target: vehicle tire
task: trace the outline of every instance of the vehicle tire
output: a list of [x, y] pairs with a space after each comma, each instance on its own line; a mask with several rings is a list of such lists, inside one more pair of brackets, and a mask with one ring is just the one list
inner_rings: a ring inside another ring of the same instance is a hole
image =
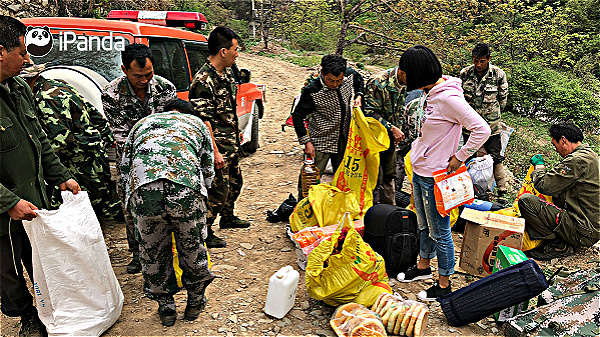
[[255, 153], [259, 146], [259, 109], [258, 104], [254, 104], [252, 115], [252, 122], [251, 137], [250, 141], [242, 145], [243, 151], [247, 153]]

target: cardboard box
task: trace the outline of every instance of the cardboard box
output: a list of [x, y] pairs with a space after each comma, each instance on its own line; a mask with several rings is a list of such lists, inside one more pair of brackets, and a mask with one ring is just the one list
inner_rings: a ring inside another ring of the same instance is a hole
[[[494, 273], [500, 270], [527, 260], [527, 256], [520, 250], [499, 245], [495, 263], [493, 267], [493, 273]], [[519, 314], [527, 310], [529, 303], [529, 299], [517, 305], [505, 309], [494, 314], [495, 319], [502, 322]]]
[[466, 224], [464, 233], [459, 266], [464, 270], [469, 273], [480, 276], [486, 276], [492, 273], [493, 268], [496, 257], [499, 244], [521, 250], [525, 223], [524, 219], [497, 214], [479, 211], [473, 209], [465, 208], [460, 217], [466, 220]]

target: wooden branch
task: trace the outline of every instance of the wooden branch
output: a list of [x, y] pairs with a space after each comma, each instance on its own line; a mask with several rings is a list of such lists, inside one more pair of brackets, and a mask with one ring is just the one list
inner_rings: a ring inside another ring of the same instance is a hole
[[406, 50], [407, 49], [402, 49], [400, 48], [387, 46], [375, 44], [359, 40], [354, 42], [354, 43], [358, 44], [365, 45], [376, 48], [389, 49], [389, 50], [400, 51], [402, 52]]
[[366, 28], [355, 25], [350, 25], [347, 27], [351, 28], [355, 28], [356, 29], [365, 31], [374, 35], [375, 35], [386, 38], [387, 39], [396, 42], [408, 44], [412, 44], [412, 42], [410, 42], [402, 40], [395, 39], [385, 35]]
[[351, 40], [347, 40], [343, 43], [346, 45], [352, 45], [350, 44], [355, 43], [362, 37], [366, 34], [365, 32], [361, 32], [357, 37]]

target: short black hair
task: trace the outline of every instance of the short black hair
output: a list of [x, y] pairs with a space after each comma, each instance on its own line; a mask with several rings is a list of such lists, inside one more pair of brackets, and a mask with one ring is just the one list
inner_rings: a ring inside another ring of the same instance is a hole
[[154, 57], [150, 48], [143, 44], [131, 44], [126, 46], [124, 51], [121, 54], [122, 62], [126, 69], [130, 69], [131, 63], [135, 60], [140, 68], [144, 68], [146, 65], [146, 60], [148, 57], [153, 65], [154, 63]]
[[208, 41], [208, 47], [210, 55], [216, 55], [222, 48], [229, 49], [233, 44], [233, 39], [237, 39], [239, 43], [240, 38], [238, 34], [230, 28], [221, 26], [218, 26], [212, 30], [209, 36]]
[[549, 130], [550, 135], [554, 140], [558, 142], [563, 136], [571, 143], [575, 143], [583, 141], [584, 137], [583, 133], [577, 126], [570, 122], [564, 121], [552, 125]]
[[340, 55], [336, 54], [330, 54], [324, 56], [321, 61], [321, 70], [322, 74], [331, 74], [338, 77], [341, 73], [345, 73], [347, 66], [347, 60]]
[[189, 114], [194, 114], [194, 109], [190, 102], [179, 98], [175, 98], [167, 103], [164, 108], [165, 113], [166, 112], [176, 110], [182, 113]]
[[488, 44], [481, 42], [474, 47], [472, 51], [472, 55], [473, 57], [482, 58], [489, 58], [491, 54], [490, 48]]
[[2, 32], [0, 35], [0, 44], [9, 52], [16, 48], [21, 46], [20, 37], [26, 35], [27, 31], [27, 27], [22, 22], [15, 18], [7, 16], [0, 15], [0, 31]]
[[432, 50], [422, 45], [416, 45], [406, 50], [402, 55], [399, 61], [399, 69], [406, 73], [406, 83], [408, 91], [421, 88], [436, 83], [438, 79], [442, 77], [442, 68], [440, 62]]

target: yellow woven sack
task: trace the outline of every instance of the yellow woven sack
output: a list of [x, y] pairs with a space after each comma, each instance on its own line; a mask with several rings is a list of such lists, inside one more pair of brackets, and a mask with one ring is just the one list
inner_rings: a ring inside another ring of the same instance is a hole
[[[539, 193], [535, 188], [532, 181], [531, 175], [534, 169], [534, 165], [531, 165], [527, 173], [522, 186], [519, 191], [517, 197], [514, 202], [512, 207], [507, 208], [497, 211], [490, 213], [494, 213], [512, 216], [520, 217], [520, 212], [518, 208], [518, 200], [523, 194], [527, 193], [535, 195], [552, 204], [552, 197]], [[533, 249], [541, 245], [544, 240], [531, 240], [527, 232], [526, 231], [523, 240], [522, 251], [525, 251]]]
[[306, 271], [305, 283], [308, 294], [314, 299], [321, 300], [330, 305], [335, 306], [351, 302], [355, 302], [370, 308], [382, 292], [391, 292], [383, 258], [372, 249], [369, 245], [365, 243], [360, 235], [354, 228], [349, 214], [345, 214], [339, 226], [334, 234], [320, 243], [308, 256]]
[[343, 160], [336, 172], [331, 185], [335, 186], [343, 191], [352, 191], [355, 195], [360, 207], [361, 216], [373, 205], [373, 190], [376, 186], [379, 169], [379, 152], [386, 150], [389, 146], [389, 140], [388, 133], [384, 126], [378, 121], [370, 117], [365, 117], [360, 108], [354, 107], [350, 125], [348, 141], [344, 154]]
[[337, 188], [337, 187], [326, 184], [320, 184], [311, 186], [308, 197], [311, 202], [311, 206], [319, 226], [323, 227], [340, 223], [345, 213], [349, 213], [352, 220], [358, 218], [360, 212], [360, 208], [357, 200], [355, 194], [350, 191], [344, 192]]
[[302, 229], [313, 226], [318, 226], [318, 222], [311, 207], [311, 203], [308, 196], [299, 201], [289, 219], [291, 229], [293, 232], [297, 232]]

